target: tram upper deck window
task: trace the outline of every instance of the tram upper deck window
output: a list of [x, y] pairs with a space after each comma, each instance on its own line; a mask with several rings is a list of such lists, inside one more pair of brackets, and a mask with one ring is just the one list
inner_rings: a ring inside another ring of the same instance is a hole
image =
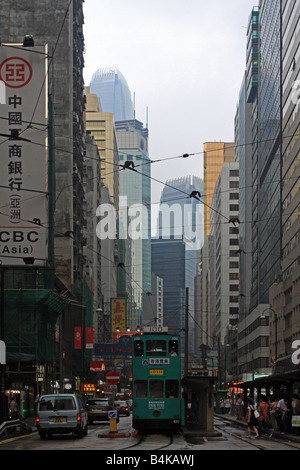
[[178, 356], [178, 341], [176, 340], [170, 340], [169, 343], [169, 355], [172, 356]]
[[166, 341], [164, 340], [147, 340], [146, 343], [146, 355], [149, 356], [157, 356], [155, 357], [162, 356], [166, 356]]
[[139, 340], [135, 341], [134, 342], [134, 356], [136, 356], [140, 357], [144, 355], [144, 345], [143, 341]]

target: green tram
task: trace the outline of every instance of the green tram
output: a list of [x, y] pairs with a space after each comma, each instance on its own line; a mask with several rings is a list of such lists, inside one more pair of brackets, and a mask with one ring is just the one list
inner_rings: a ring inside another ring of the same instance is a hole
[[161, 328], [145, 328], [142, 334], [133, 336], [132, 353], [132, 387], [133, 409], [132, 414], [133, 426], [136, 430], [145, 431], [178, 431], [184, 424], [184, 402], [181, 391], [181, 370], [180, 347], [180, 337], [177, 335], [170, 335], [166, 333], [167, 329], [163, 327]]

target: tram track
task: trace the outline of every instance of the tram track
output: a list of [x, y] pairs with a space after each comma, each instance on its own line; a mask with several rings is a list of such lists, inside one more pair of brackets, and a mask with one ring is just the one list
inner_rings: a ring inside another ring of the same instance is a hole
[[[137, 448], [142, 445], [146, 445], [146, 448], [141, 450], [162, 450], [168, 447], [173, 444], [173, 436], [172, 434], [168, 435], [162, 434], [144, 434], [144, 433], [139, 436], [139, 440], [134, 444], [121, 449], [119, 450], [129, 450], [127, 449]], [[163, 445], [159, 447], [148, 447], [151, 442], [151, 438], [149, 443], [149, 439], [146, 438], [151, 436], [155, 436], [166, 437], [168, 438], [168, 442]]]
[[[269, 446], [265, 445], [264, 446], [264, 442], [270, 442], [270, 438], [262, 436], [257, 440], [253, 441], [252, 438], [250, 439], [247, 437], [243, 437], [238, 433], [233, 430], [225, 429], [230, 427], [230, 423], [223, 421], [223, 425], [215, 423], [214, 427], [219, 430], [223, 434], [227, 434], [234, 438], [246, 443], [251, 446], [256, 448], [259, 450], [270, 450]], [[284, 441], [284, 445], [288, 447], [296, 450], [300, 450], [298, 445], [294, 445], [290, 442]], [[278, 439], [274, 436], [271, 438], [272, 442], [281, 443], [282, 445], [282, 440]]]

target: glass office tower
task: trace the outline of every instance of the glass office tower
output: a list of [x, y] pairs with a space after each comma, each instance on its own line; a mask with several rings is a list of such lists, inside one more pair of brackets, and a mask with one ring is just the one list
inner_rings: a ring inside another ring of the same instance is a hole
[[134, 113], [133, 104], [130, 91], [126, 80], [120, 71], [115, 67], [110, 67], [108, 68], [99, 68], [93, 75], [90, 85], [90, 92], [97, 94], [101, 104], [101, 108], [103, 112], [113, 112], [115, 121], [119, 121], [130, 120], [134, 118]]
[[[115, 122], [121, 166], [125, 166], [126, 162], [130, 163], [132, 169], [125, 169], [120, 171], [120, 237], [125, 239], [129, 256], [126, 261], [126, 271], [129, 296], [128, 311], [128, 326], [133, 329], [142, 324], [142, 314], [143, 294], [151, 291], [151, 175], [150, 160], [148, 156], [148, 129], [144, 128], [142, 123], [136, 120]], [[138, 170], [133, 172], [133, 165]]]
[[260, 166], [259, 170], [260, 184], [260, 211], [259, 216], [260, 220], [259, 235], [260, 242], [259, 291], [259, 303], [263, 304], [269, 302], [269, 287], [280, 275], [281, 235], [281, 101], [281, 0], [263, 0], [260, 6], [260, 72], [259, 103], [259, 138], [260, 142], [259, 149], [259, 156]]

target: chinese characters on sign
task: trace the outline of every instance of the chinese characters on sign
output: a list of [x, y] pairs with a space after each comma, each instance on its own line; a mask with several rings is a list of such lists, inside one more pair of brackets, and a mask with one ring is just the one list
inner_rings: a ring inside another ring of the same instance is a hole
[[117, 327], [121, 331], [125, 331], [126, 325], [126, 299], [124, 298], [112, 298], [111, 301], [111, 310], [112, 326], [112, 330], [113, 332], [117, 330]]
[[1, 115], [0, 128], [1, 161], [0, 184], [1, 201], [0, 222], [0, 258], [3, 265], [24, 265], [24, 258], [33, 258], [35, 265], [45, 265], [48, 257], [48, 197], [47, 177], [48, 165], [47, 142], [47, 83], [45, 79], [46, 69], [46, 47], [26, 48], [22, 49], [0, 44], [0, 73], [1, 91], [0, 109]]

